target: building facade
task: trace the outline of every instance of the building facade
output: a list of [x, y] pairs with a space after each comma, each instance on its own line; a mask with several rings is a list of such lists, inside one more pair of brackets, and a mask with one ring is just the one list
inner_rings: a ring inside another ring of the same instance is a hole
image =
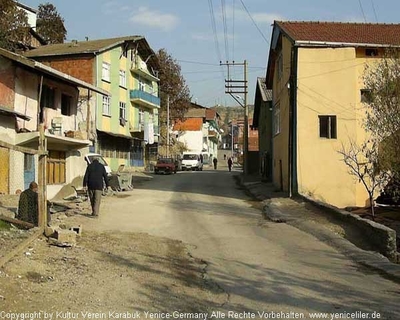
[[158, 140], [158, 111], [160, 107], [160, 100], [158, 94], [159, 80], [156, 75], [159, 68], [158, 61], [154, 52], [149, 46], [144, 37], [138, 36], [116, 38], [68, 43], [44, 46], [26, 53], [26, 55], [47, 64], [56, 69], [93, 84], [110, 92], [110, 96], [96, 96], [96, 107], [90, 116], [95, 129], [91, 138], [93, 142], [91, 150], [104, 156], [113, 170], [117, 170], [120, 165], [144, 168], [149, 149], [157, 150]]
[[86, 114], [81, 113], [82, 108], [90, 106], [93, 102], [90, 98], [86, 100], [80, 95], [80, 91], [86, 92], [85, 96], [89, 98], [92, 94], [109, 95], [106, 91], [35, 61], [5, 50], [0, 49], [0, 154], [2, 165], [0, 172], [0, 192], [13, 194], [18, 190], [25, 190], [31, 181], [37, 181], [38, 175], [39, 126], [43, 125], [47, 147], [46, 180], [48, 197], [53, 198], [65, 186], [72, 183], [78, 177], [82, 178], [86, 167], [84, 156], [89, 150], [89, 145]]
[[351, 140], [361, 144], [366, 139], [366, 133], [362, 126], [366, 106], [362, 101], [365, 88], [362, 80], [366, 65], [370, 65], [382, 58], [385, 47], [396, 46], [400, 43], [400, 25], [317, 22], [274, 22], [266, 79], [267, 88], [273, 91], [272, 106], [272, 155], [273, 181], [278, 188], [294, 193], [298, 193], [339, 207], [354, 206], [363, 206], [367, 204], [368, 196], [362, 185], [351, 176], [338, 151]]

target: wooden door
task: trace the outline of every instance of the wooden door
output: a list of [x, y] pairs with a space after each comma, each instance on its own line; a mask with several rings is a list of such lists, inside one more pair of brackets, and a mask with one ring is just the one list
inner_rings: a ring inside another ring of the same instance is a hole
[[0, 193], [7, 194], [9, 193], [9, 149], [1, 147], [0, 148]]

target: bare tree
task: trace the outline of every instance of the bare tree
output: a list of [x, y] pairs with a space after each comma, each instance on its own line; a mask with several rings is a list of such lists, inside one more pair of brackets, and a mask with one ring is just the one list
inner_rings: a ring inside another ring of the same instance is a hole
[[372, 217], [375, 218], [374, 200], [377, 192], [379, 192], [390, 181], [391, 177], [388, 171], [382, 169], [380, 165], [380, 159], [378, 147], [379, 143], [375, 140], [370, 140], [359, 145], [353, 140], [349, 140], [349, 144], [347, 147], [342, 143], [341, 149], [337, 152], [343, 156], [343, 160], [349, 170], [349, 173], [354, 176], [357, 181], [363, 184], [368, 194]]

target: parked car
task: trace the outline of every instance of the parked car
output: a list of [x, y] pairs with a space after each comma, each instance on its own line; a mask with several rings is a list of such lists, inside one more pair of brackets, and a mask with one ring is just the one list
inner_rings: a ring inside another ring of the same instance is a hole
[[202, 171], [203, 169], [203, 164], [201, 160], [200, 154], [199, 154], [192, 152], [185, 152], [183, 153], [182, 162], [182, 170], [191, 170]]
[[161, 158], [159, 159], [158, 159], [156, 164], [154, 168], [154, 173], [156, 174], [160, 173], [169, 174], [176, 173], [177, 171], [177, 167], [174, 159], [172, 158]]

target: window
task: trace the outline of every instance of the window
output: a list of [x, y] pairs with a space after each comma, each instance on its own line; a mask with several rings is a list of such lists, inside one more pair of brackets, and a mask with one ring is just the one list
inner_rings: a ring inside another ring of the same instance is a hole
[[122, 119], [126, 119], [126, 103], [124, 102], [119, 102], [119, 118]]
[[61, 114], [63, 115], [70, 116], [71, 114], [72, 97], [64, 94], [62, 94], [61, 97]]
[[368, 56], [372, 57], [377, 56], [378, 56], [378, 49], [374, 48], [368, 48], [366, 49], [365, 50], [365, 55]]
[[144, 91], [145, 91], [146, 83], [141, 80], [139, 80], [139, 90]]
[[42, 89], [41, 100], [40, 104], [41, 108], [47, 107], [45, 108], [51, 108], [56, 109], [55, 104], [55, 89], [50, 87], [46, 85], [43, 85]]
[[47, 163], [47, 184], [62, 184], [66, 182], [66, 156], [65, 152], [61, 151], [57, 151], [49, 150], [48, 154]]
[[336, 139], [337, 137], [337, 123], [336, 116], [334, 116], [328, 115], [330, 116], [319, 116], [320, 136], [322, 138], [332, 139]]
[[372, 102], [372, 94], [371, 90], [367, 89], [362, 89], [360, 90], [361, 98], [361, 102], [368, 104]]
[[143, 110], [139, 110], [139, 124], [144, 124], [144, 112]]
[[277, 104], [274, 109], [274, 115], [273, 124], [274, 134], [276, 135], [280, 133], [281, 132], [280, 123], [280, 106], [281, 105]]
[[119, 86], [126, 88], [126, 72], [124, 70], [120, 70], [119, 73]]
[[103, 115], [110, 115], [110, 97], [108, 96], [103, 95], [102, 101], [102, 105]]
[[105, 62], [103, 62], [102, 67], [102, 80], [104, 80], [110, 82], [110, 64]]
[[278, 73], [278, 79], [281, 79], [283, 74], [283, 57], [281, 52], [280, 54], [277, 61]]

